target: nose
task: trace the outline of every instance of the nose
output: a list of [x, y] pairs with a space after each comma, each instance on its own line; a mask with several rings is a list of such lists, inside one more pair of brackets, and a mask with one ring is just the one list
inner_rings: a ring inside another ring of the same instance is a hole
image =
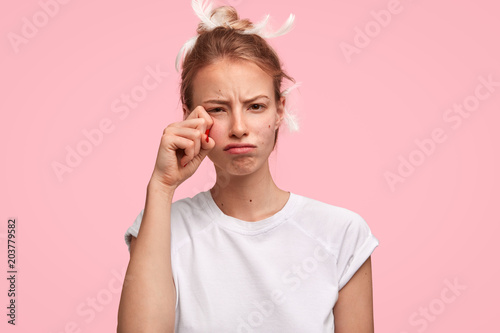
[[241, 110], [235, 110], [235, 112], [232, 112], [231, 117], [230, 133], [229, 134], [230, 136], [234, 136], [239, 138], [249, 133], [246, 131], [248, 131], [244, 114]]

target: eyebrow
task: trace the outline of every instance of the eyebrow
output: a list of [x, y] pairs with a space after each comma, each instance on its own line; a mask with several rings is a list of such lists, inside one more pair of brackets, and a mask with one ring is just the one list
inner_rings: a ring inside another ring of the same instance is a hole
[[[226, 105], [230, 105], [230, 102], [226, 100], [212, 99], [211, 100], [207, 100], [202, 103], [209, 103]], [[269, 97], [265, 95], [259, 95], [257, 96], [243, 101], [244, 104], [249, 103], [256, 100], [260, 98], [265, 98], [269, 100]]]

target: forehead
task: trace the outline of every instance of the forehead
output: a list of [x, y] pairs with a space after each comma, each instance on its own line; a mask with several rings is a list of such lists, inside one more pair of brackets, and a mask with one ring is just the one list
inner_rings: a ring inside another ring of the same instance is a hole
[[193, 99], [198, 102], [203, 98], [209, 97], [246, 98], [265, 93], [270, 94], [267, 96], [272, 96], [273, 86], [273, 79], [257, 65], [249, 61], [240, 61], [222, 60], [207, 66], [199, 70], [193, 81]]

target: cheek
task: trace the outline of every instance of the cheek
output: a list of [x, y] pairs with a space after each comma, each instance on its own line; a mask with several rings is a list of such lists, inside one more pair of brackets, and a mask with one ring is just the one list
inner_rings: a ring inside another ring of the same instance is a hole
[[261, 145], [266, 145], [266, 144], [270, 145], [274, 144], [275, 131], [274, 124], [269, 124], [271, 123], [267, 122], [268, 125], [264, 127], [260, 127], [257, 136], [258, 134], [259, 140]]
[[217, 139], [220, 138], [224, 130], [224, 127], [222, 123], [212, 118], [214, 121], [212, 126], [210, 129], [210, 131], [209, 136], [215, 140], [217, 144]]

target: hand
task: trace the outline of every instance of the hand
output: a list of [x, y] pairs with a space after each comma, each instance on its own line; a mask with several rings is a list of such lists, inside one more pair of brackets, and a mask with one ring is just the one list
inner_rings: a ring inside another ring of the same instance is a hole
[[215, 141], [211, 138], [207, 139], [206, 130], [211, 128], [213, 124], [213, 119], [202, 106], [197, 106], [188, 116], [185, 120], [168, 125], [165, 129], [162, 136], [155, 166], [151, 180], [169, 188], [175, 189], [186, 179], [193, 175], [203, 160], [215, 145]]

